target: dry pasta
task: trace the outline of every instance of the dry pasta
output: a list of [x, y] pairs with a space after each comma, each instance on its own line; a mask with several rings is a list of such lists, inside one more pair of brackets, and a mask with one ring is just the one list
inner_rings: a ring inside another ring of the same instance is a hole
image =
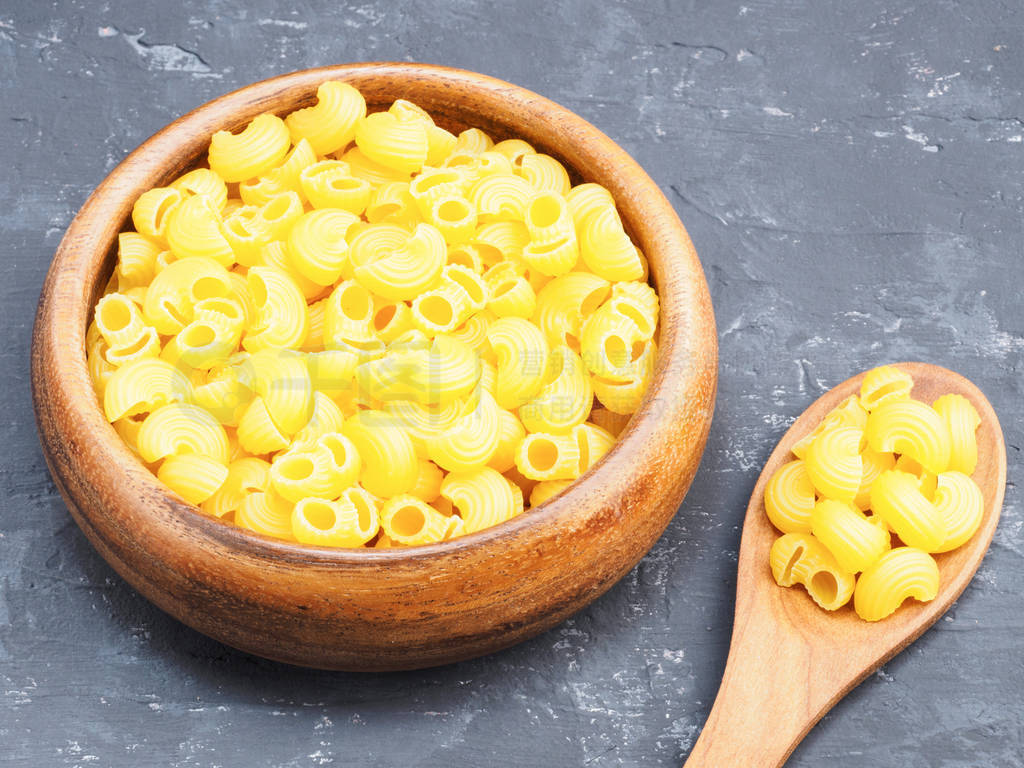
[[[237, 130], [212, 135], [205, 164], [139, 196], [130, 213], [134, 230], [119, 234], [116, 270], [94, 311], [85, 342], [89, 372], [106, 417], [127, 445], [166, 486], [210, 516], [263, 535], [313, 546], [386, 548], [446, 541], [497, 525], [561, 493], [605, 456], [644, 397], [656, 363], [660, 302], [647, 280], [646, 262], [627, 233], [609, 190], [591, 182], [574, 186], [565, 166], [518, 138], [496, 142], [479, 128], [452, 134], [416, 104], [400, 99], [384, 111], [369, 113], [360, 91], [343, 81], [321, 83], [310, 105], [286, 115], [261, 114]], [[806, 470], [778, 485], [777, 520], [801, 517], [797, 529], [809, 531], [814, 495]], [[971, 491], [951, 470], [940, 485], [953, 547], [975, 518], [950, 511]], [[935, 405], [956, 446], [957, 467], [967, 466], [971, 449], [962, 427], [971, 417], [960, 403]], [[869, 477], [858, 470], [855, 491]], [[810, 487], [810, 502], [795, 492]]]
[[[913, 377], [897, 366], [882, 366], [864, 374], [859, 393], [847, 398], [791, 447], [796, 458], [780, 467], [765, 485], [764, 504], [769, 521], [783, 534], [771, 549], [770, 564], [775, 580], [781, 587], [801, 583], [821, 607], [834, 611], [852, 597], [856, 614], [866, 621], [882, 621], [910, 597], [924, 602], [935, 598], [939, 584], [939, 568], [931, 553], [944, 553], [964, 545], [980, 527], [985, 509], [981, 491], [971, 476], [978, 464], [977, 430], [982, 420], [969, 400], [957, 393], [940, 396], [931, 406], [912, 397]], [[583, 208], [602, 205], [600, 194], [582, 189], [569, 203]]]

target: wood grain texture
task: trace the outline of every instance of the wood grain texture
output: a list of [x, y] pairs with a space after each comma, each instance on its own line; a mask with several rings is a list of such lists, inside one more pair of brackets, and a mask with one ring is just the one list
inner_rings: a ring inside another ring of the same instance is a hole
[[[141, 593], [183, 622], [229, 645], [276, 660], [324, 668], [359, 670], [408, 669], [450, 662], [497, 650], [548, 629], [608, 589], [652, 546], [675, 512], [697, 469], [709, 428], [716, 389], [717, 343], [706, 282], [688, 235], [659, 189], [628, 155], [589, 123], [534, 93], [482, 75], [424, 65], [370, 64], [306, 70], [243, 88], [195, 110], [152, 137], [116, 168], [90, 197], [68, 229], [51, 266], [39, 304], [32, 346], [33, 400], [46, 461], [73, 517], [102, 556]], [[85, 363], [84, 335], [91, 308], [114, 265], [114, 244], [138, 194], [183, 172], [203, 155], [213, 130], [237, 128], [262, 111], [286, 112], [312, 103], [318, 83], [343, 78], [363, 91], [371, 108], [385, 106], [398, 96], [416, 101], [452, 131], [476, 124], [498, 137], [520, 136], [564, 161], [580, 179], [602, 183], [612, 191], [627, 226], [647, 256], [662, 302], [661, 346], [656, 374], [646, 399], [614, 450], [570, 491], [541, 508], [495, 528], [449, 542], [408, 550], [347, 551], [306, 547], [265, 538], [206, 517], [168, 491], [135, 458], [104, 419], [90, 385]]]
[[1006, 476], [1006, 449], [1002, 431], [991, 404], [974, 384], [950, 370], [925, 363], [896, 364], [914, 377], [913, 397], [929, 403], [946, 392], [960, 393], [972, 402], [982, 419], [978, 432], [978, 465], [973, 477], [982, 491], [986, 510], [978, 531], [964, 546], [935, 556], [941, 574], [938, 596], [927, 604], [910, 600], [891, 616], [877, 623], [864, 622], [853, 612], [852, 603], [835, 612], [825, 612], [815, 605], [802, 587], [782, 588], [775, 583], [768, 564], [770, 547], [780, 534], [770, 523], [764, 509], [764, 488], [774, 472], [791, 458], [790, 447], [811, 430], [843, 399], [858, 392], [864, 374], [851, 378], [821, 396], [792, 425], [769, 458], [755, 486], [745, 518], [739, 558], [735, 622], [727, 664], [718, 696], [698, 741], [686, 762], [687, 768], [719, 768], [726, 765], [748, 768], [779, 768], [810, 729], [830, 708], [875, 669], [907, 646], [948, 610], [973, 577], [992, 540], [1001, 513]]

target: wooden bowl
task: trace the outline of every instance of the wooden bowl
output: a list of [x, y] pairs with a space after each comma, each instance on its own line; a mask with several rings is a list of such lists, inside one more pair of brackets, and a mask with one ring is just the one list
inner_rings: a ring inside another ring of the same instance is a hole
[[[51, 266], [38, 307], [32, 347], [32, 382], [35, 411], [47, 464], [74, 518], [91, 542], [120, 575], [154, 603], [189, 626], [238, 649], [292, 664], [343, 670], [399, 670], [443, 664], [501, 649], [548, 629], [605, 592], [648, 551], [674, 515], [697, 469], [711, 421], [717, 381], [717, 339], [706, 281], [688, 234], [658, 187], [627, 153], [582, 118], [529, 91], [480, 74], [424, 65], [385, 63], [337, 66], [303, 71], [253, 84], [208, 103], [166, 127], [133, 152], [99, 185], [70, 225]], [[266, 538], [206, 516], [167, 489], [138, 461], [103, 417], [87, 372], [83, 337], [93, 308], [115, 264], [117, 233], [126, 228], [134, 200], [146, 189], [166, 183], [204, 158], [213, 131], [238, 128], [261, 112], [284, 113], [314, 103], [317, 85], [328, 79], [344, 79], [362, 90], [372, 111], [400, 97], [416, 101], [450, 131], [477, 126], [500, 138], [521, 137], [563, 161], [579, 180], [595, 181], [611, 189], [628, 230], [647, 256], [663, 308], [657, 371], [645, 401], [612, 451], [566, 493], [508, 522], [452, 541], [409, 549], [357, 550], [318, 548]]]

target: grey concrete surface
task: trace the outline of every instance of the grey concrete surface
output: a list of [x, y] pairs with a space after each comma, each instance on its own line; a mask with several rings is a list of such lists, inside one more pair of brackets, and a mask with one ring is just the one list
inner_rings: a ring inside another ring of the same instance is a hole
[[[861, 369], [886, 361], [916, 359], [944, 364], [972, 377], [993, 400], [1007, 436], [1010, 467], [1004, 516], [989, 554], [965, 595], [931, 631], [852, 693], [810, 734], [788, 765], [845, 768], [1007, 768], [1024, 765], [1024, 520], [1019, 490], [1024, 351], [1023, 289], [1024, 6], [1004, 0], [692, 0], [688, 2], [326, 2], [263, 0], [52, 2], [0, 0], [0, 446], [0, 764], [15, 766], [413, 766], [417, 768], [681, 766], [715, 696], [729, 641], [740, 520], [759, 467], [787, 426], [817, 395]], [[299, 68], [348, 60], [423, 60], [482, 71], [534, 89], [585, 116], [629, 150], [662, 186], [692, 234], [710, 281], [721, 338], [720, 396], [704, 464], [676, 518], [650, 554], [611, 592], [559, 628], [504, 653], [446, 668], [385, 676], [322, 673], [276, 665], [220, 646], [163, 615], [126, 586], [85, 542], [54, 490], [38, 448], [27, 383], [29, 334], [40, 285], [62, 232], [91, 189], [135, 146], [174, 117], [239, 85]]]

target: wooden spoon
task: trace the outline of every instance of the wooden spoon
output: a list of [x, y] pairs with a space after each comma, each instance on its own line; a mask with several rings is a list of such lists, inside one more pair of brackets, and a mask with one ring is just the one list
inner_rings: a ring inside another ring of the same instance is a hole
[[975, 535], [959, 549], [936, 556], [941, 576], [937, 598], [925, 604], [910, 599], [889, 618], [872, 624], [857, 617], [850, 604], [832, 614], [817, 607], [802, 587], [782, 588], [774, 582], [768, 563], [770, 547], [779, 534], [769, 522], [763, 506], [764, 487], [772, 474], [791, 457], [790, 446], [814, 428], [827, 413], [849, 395], [858, 393], [863, 374], [850, 379], [823, 395], [796, 420], [770, 456], [754, 488], [747, 511], [740, 547], [734, 628], [724, 676], [709, 718], [685, 765], [689, 768], [779, 768], [816, 722], [862, 680], [918, 637], [949, 608], [973, 577], [991, 541], [1000, 515], [1006, 476], [1006, 455], [1003, 434], [992, 406], [976, 386], [951, 370], [924, 363], [901, 363], [896, 366], [914, 377], [913, 397], [928, 403], [949, 391], [969, 398], [982, 418], [978, 432], [978, 465], [973, 477], [981, 489], [985, 503], [984, 519]]

